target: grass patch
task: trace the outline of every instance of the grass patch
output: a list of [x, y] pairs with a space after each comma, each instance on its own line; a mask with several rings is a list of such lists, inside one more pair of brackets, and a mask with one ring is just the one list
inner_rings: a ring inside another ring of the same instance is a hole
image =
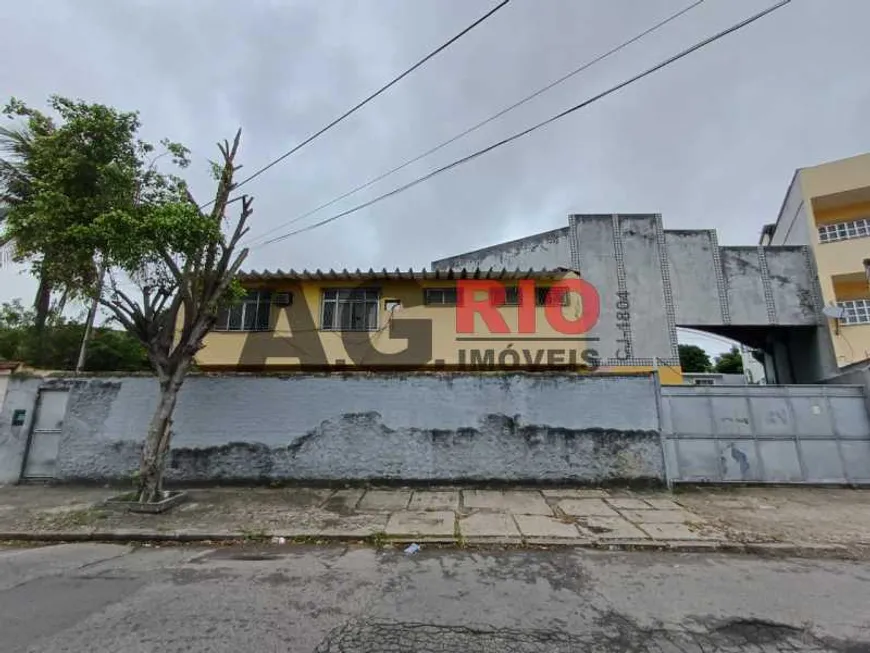
[[371, 534], [366, 540], [377, 549], [384, 549], [388, 542], [387, 534], [383, 531], [376, 531]]

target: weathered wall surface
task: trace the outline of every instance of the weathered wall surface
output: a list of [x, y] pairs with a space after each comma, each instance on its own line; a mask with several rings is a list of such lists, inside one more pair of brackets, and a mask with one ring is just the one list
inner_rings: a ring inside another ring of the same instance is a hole
[[[720, 247], [714, 230], [665, 231], [659, 215], [632, 214], [570, 215], [568, 229], [552, 231], [434, 262], [433, 267], [468, 267], [549, 268], [569, 266], [596, 287], [601, 298], [601, 319], [589, 335], [600, 339], [596, 346], [605, 365], [650, 370], [654, 360], [667, 365], [677, 365], [676, 328], [683, 327], [706, 329], [736, 339], [753, 347], [782, 348], [788, 364], [782, 366], [780, 382], [815, 382], [836, 370], [821, 315], [821, 294], [807, 247], [800, 245], [768, 247]], [[627, 293], [629, 308], [623, 311], [616, 304]], [[800, 333], [788, 334], [796, 327], [803, 329]]]
[[572, 257], [569, 245], [569, 227], [532, 235], [526, 238], [507, 242], [494, 246], [439, 260], [432, 262], [432, 269], [472, 269], [476, 268], [487, 269], [539, 269], [572, 268]]
[[[663, 480], [663, 463], [653, 376], [615, 377], [433, 374], [427, 375], [380, 375], [190, 378], [183, 388], [173, 426], [175, 434], [167, 478], [180, 481], [260, 480], [265, 479], [333, 480], [399, 479], [406, 480], [489, 480], [554, 481]], [[136, 468], [143, 434], [156, 399], [156, 385], [151, 378], [93, 379], [76, 383], [69, 400], [55, 475], [64, 480], [125, 478]]]
[[839, 385], [854, 385], [863, 386], [865, 391], [865, 401], [867, 408], [868, 414], [870, 414], [870, 364], [866, 364], [858, 367], [854, 369], [850, 369], [826, 379], [824, 382], [828, 384]]
[[791, 386], [675, 386], [662, 388], [662, 426], [670, 479], [680, 482], [737, 482], [870, 484], [870, 422], [863, 388], [852, 385], [795, 385]]
[[8, 381], [8, 374], [6, 373], [0, 372], [0, 409], [1, 411], [4, 403], [5, 397]]
[[[0, 484], [17, 482], [21, 471], [27, 438], [33, 416], [33, 411], [40, 386], [44, 380], [36, 378], [9, 378], [5, 399], [0, 406]], [[21, 409], [26, 410], [25, 424], [13, 427], [13, 415], [15, 411]]]
[[727, 307], [721, 298], [724, 294], [724, 280], [722, 276], [716, 232], [711, 230], [685, 230], [673, 231], [667, 230], [665, 236], [677, 324], [688, 326], [702, 327], [706, 325], [719, 325], [727, 323]]

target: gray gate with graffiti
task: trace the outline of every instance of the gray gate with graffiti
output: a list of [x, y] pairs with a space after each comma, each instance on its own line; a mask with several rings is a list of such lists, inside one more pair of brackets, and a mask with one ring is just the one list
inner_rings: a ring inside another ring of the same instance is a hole
[[870, 419], [863, 387], [835, 385], [751, 386], [715, 386], [666, 386], [662, 388], [662, 427], [668, 478], [675, 482], [737, 482], [870, 484]]

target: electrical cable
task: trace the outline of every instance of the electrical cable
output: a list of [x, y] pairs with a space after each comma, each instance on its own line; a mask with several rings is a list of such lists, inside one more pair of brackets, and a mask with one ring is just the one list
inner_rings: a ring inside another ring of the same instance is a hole
[[320, 227], [359, 211], [383, 200], [401, 193], [442, 173], [469, 162], [502, 146], [512, 142], [594, 103], [649, 75], [670, 65], [696, 51], [732, 33], [789, 4], [792, 0], [781, 0], [778, 3], [705, 39], [646, 70], [588, 99], [522, 131], [514, 134], [491, 145], [434, 170], [427, 174], [399, 187], [331, 217], [268, 240], [256, 246], [256, 249]]
[[248, 246], [252, 246], [273, 233], [298, 222], [344, 199], [357, 193], [427, 157], [532, 100], [618, 52], [648, 35], [656, 31], [704, 2], [703, 0], [696, 1], [657, 23], [651, 27], [594, 58], [520, 100], [422, 153], [375, 177], [349, 191], [294, 218], [251, 238], [248, 242]]
[[[507, 5], [511, 0], [504, 0], [449, 40], [431, 52], [392, 80], [348, 110], [340, 116], [277, 158], [270, 162], [236, 184], [232, 190], [236, 190], [254, 179], [284, 160], [311, 142], [373, 100], [467, 34]], [[201, 210], [214, 202], [207, 203], [200, 207]]]

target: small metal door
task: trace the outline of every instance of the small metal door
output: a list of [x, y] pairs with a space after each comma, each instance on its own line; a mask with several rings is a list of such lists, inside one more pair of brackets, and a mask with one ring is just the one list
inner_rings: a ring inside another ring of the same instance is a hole
[[68, 395], [68, 390], [44, 390], [39, 393], [26, 453], [22, 476], [23, 479], [49, 479], [54, 477], [56, 463], [67, 403]]

